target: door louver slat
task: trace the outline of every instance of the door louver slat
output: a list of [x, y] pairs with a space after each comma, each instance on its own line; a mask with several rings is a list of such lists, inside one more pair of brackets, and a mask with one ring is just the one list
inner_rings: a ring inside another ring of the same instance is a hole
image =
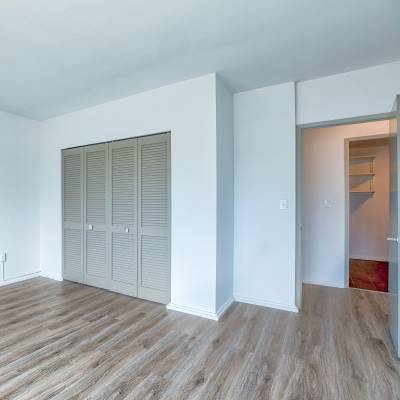
[[168, 251], [168, 240], [164, 237], [156, 237], [142, 236], [142, 267], [143, 271], [142, 276], [142, 285], [145, 287], [160, 290], [165, 290], [168, 288], [169, 276]]
[[77, 154], [65, 155], [64, 158], [64, 181], [63, 185], [64, 195], [64, 221], [80, 223], [82, 219], [81, 198], [82, 200], [81, 185], [81, 156], [78, 152]]
[[106, 200], [106, 167], [105, 150], [98, 150], [100, 151], [88, 152], [86, 156], [86, 177], [87, 175], [86, 184], [86, 197], [87, 195], [86, 203], [87, 207], [86, 212], [86, 219], [88, 223], [104, 224], [106, 221], [105, 198]]
[[168, 145], [165, 141], [160, 143], [155, 143], [143, 144], [141, 150], [141, 199], [142, 203], [141, 208], [141, 219], [143, 227], [159, 227], [166, 228], [168, 225], [168, 170]]
[[64, 255], [63, 259], [64, 263], [64, 267], [68, 272], [80, 274], [81, 273], [82, 267], [82, 262], [81, 258], [82, 250], [82, 232], [78, 229], [72, 229], [64, 228]]
[[112, 150], [112, 224], [136, 225], [137, 194], [137, 181], [136, 177], [137, 165], [136, 146], [128, 146], [130, 147], [114, 148]]
[[106, 267], [106, 233], [99, 231], [87, 231], [86, 237], [87, 257], [87, 274], [91, 275], [96, 277], [105, 278], [107, 274]]
[[112, 244], [112, 276], [113, 280], [123, 283], [127, 283], [132, 285], [136, 285], [137, 279], [137, 269], [136, 236], [122, 233], [113, 233]]

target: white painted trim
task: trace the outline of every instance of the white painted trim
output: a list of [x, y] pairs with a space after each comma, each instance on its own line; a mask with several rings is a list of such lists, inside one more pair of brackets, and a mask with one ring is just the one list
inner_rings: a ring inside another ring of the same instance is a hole
[[234, 302], [235, 301], [233, 297], [230, 297], [219, 309], [216, 314], [217, 314], [217, 318], [220, 319], [222, 316], [229, 308]]
[[375, 257], [365, 256], [350, 256], [351, 259], [356, 259], [368, 261], [388, 262], [388, 259], [386, 258]]
[[247, 297], [236, 295], [234, 296], [235, 301], [251, 304], [265, 307], [283, 310], [297, 313], [299, 311], [298, 307], [294, 304], [287, 304], [279, 303], [272, 301]]
[[171, 310], [185, 313], [209, 319], [216, 321], [218, 320], [218, 316], [217, 313], [215, 313], [202, 309], [180, 305], [172, 303], [170, 303], [165, 307], [169, 310]]
[[0, 281], [0, 286], [4, 286], [15, 283], [38, 277], [42, 275], [41, 274], [40, 272], [36, 272], [34, 273], [33, 273], [5, 280]]
[[42, 273], [39, 275], [42, 276], [42, 277], [50, 279], [61, 282], [62, 280], [63, 282], [63, 278], [61, 276], [57, 275], [50, 275]]
[[303, 279], [303, 283], [308, 284], [324, 286], [335, 287], [340, 288], [344, 288], [346, 287], [343, 281], [329, 281], [311, 280]]

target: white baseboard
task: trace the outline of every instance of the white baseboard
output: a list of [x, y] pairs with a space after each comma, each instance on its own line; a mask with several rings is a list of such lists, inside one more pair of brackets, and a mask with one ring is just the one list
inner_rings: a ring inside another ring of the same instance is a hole
[[386, 258], [373, 257], [367, 256], [351, 256], [348, 258], [355, 259], [370, 261], [387, 262], [388, 262], [388, 259]]
[[63, 280], [62, 276], [57, 275], [53, 275], [42, 273], [41, 272], [40, 276], [57, 281], [63, 281]]
[[217, 314], [217, 318], [220, 319], [222, 316], [229, 308], [234, 302], [234, 298], [232, 297], [230, 297], [219, 309], [216, 314]]
[[170, 303], [166, 306], [168, 310], [171, 310], [185, 313], [209, 319], [216, 321], [218, 320], [218, 316], [217, 313], [215, 313], [202, 309], [201, 309], [185, 306], [180, 305], [172, 303]]
[[0, 286], [3, 286], [19, 282], [34, 278], [41, 276], [41, 274], [40, 272], [36, 272], [34, 273], [33, 273], [5, 280], [0, 281]]
[[234, 295], [235, 302], [236, 301], [251, 304], [265, 307], [278, 309], [297, 313], [299, 311], [297, 306], [294, 304], [285, 304], [267, 300], [247, 297], [245, 296], [238, 295]]
[[171, 310], [181, 312], [188, 314], [205, 318], [216, 321], [218, 321], [234, 302], [234, 298], [231, 297], [221, 306], [217, 312], [212, 312], [202, 309], [191, 307], [170, 303], [166, 306], [168, 310]]
[[323, 286], [333, 287], [340, 288], [344, 288], [346, 287], [344, 283], [344, 281], [332, 281], [314, 280], [303, 280], [303, 283], [308, 284]]

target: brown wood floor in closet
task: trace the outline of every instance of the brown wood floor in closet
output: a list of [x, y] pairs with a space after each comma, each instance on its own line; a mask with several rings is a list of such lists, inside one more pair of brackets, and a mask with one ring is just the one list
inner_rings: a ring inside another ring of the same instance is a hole
[[388, 262], [380, 261], [374, 261], [358, 259], [350, 259], [349, 278], [349, 287], [386, 292], [388, 291]]

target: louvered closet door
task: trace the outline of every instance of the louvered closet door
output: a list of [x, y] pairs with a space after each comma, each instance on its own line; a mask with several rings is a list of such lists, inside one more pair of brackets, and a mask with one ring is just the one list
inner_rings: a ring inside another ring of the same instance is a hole
[[83, 257], [83, 151], [81, 147], [76, 149], [68, 149], [63, 151], [63, 225], [63, 279], [79, 282], [83, 282], [84, 278]]
[[142, 298], [162, 303], [170, 303], [170, 217], [169, 213], [170, 207], [170, 195], [169, 191], [170, 183], [170, 143], [169, 134], [161, 134], [138, 139], [139, 149], [139, 210], [138, 215], [139, 225], [138, 236], [139, 270], [138, 295]]
[[137, 206], [137, 195], [138, 153], [137, 139], [131, 139], [115, 142], [109, 144], [109, 148], [111, 188], [111, 251], [111, 274], [110, 289], [125, 294], [137, 297]]
[[99, 144], [85, 147], [84, 153], [85, 159], [85, 268], [86, 266], [85, 282], [90, 285], [108, 289], [110, 277], [109, 258], [109, 233], [107, 227], [107, 204], [108, 196], [107, 192], [108, 180], [108, 144]]

